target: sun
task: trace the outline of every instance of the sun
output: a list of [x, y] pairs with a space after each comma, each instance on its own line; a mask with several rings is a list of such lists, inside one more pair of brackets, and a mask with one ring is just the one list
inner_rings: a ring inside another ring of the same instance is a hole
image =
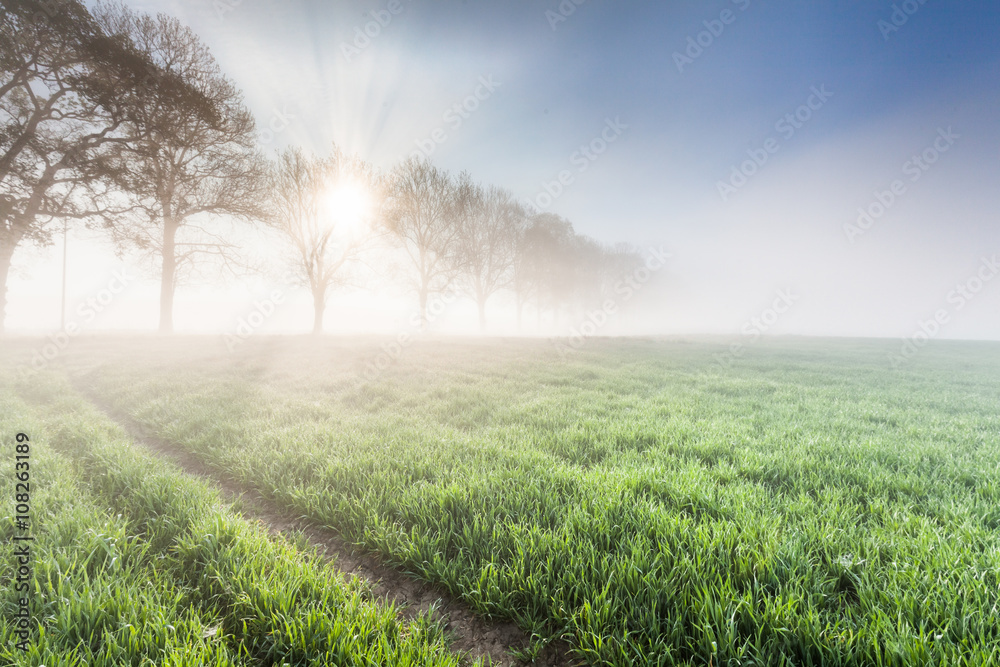
[[337, 184], [328, 191], [323, 202], [329, 226], [352, 234], [362, 231], [368, 223], [372, 209], [372, 197], [367, 187], [357, 181], [344, 181]]

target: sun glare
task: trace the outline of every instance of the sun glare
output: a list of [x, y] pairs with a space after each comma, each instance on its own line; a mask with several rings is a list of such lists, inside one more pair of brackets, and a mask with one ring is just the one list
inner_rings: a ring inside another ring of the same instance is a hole
[[325, 199], [326, 213], [330, 226], [351, 233], [360, 232], [367, 224], [372, 208], [371, 196], [368, 190], [364, 185], [353, 181], [338, 184], [330, 189]]

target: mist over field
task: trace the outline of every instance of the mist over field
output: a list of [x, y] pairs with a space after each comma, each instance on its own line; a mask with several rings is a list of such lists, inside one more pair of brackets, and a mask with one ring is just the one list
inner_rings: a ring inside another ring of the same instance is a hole
[[[551, 213], [572, 224], [573, 233], [606, 247], [624, 244], [641, 256], [656, 250], [671, 256], [641, 291], [614, 290], [632, 271], [613, 267], [597, 294], [553, 296], [552, 304], [540, 304], [511, 284], [510, 270], [488, 302], [488, 334], [569, 336], [610, 296], [623, 311], [601, 328], [601, 335], [703, 333], [738, 335], [784, 291], [795, 295], [795, 304], [765, 333], [908, 338], [941, 308], [951, 315], [939, 338], [995, 339], [1000, 326], [1000, 291], [977, 278], [985, 258], [993, 275], [998, 247], [995, 217], [1000, 146], [996, 121], [998, 56], [991, 37], [997, 15], [989, 4], [871, 4], [844, 12], [831, 7], [752, 2], [611, 4], [403, 2], [391, 9], [374, 3], [175, 1], [129, 3], [136, 10], [173, 16], [196, 32], [256, 122], [248, 144], [272, 162], [288, 147], [326, 158], [334, 146], [387, 175], [409, 157], [426, 159], [455, 176], [467, 171], [475, 182], [506, 189], [527, 215]], [[216, 257], [203, 255], [198, 276], [180, 276], [176, 288], [176, 330], [184, 332], [232, 332], [275, 289], [285, 295], [282, 308], [260, 328], [278, 334], [310, 331], [314, 299], [287, 257], [294, 244], [253, 219], [229, 227], [233, 212], [220, 210], [206, 225], [224, 232], [253, 271], [217, 272]], [[75, 221], [69, 232], [66, 310], [87, 331], [150, 330], [159, 327], [162, 262], [154, 254]], [[367, 250], [365, 272], [328, 291], [324, 326], [329, 332], [398, 334], [420, 308], [408, 260], [396, 246]], [[62, 224], [55, 219], [50, 246], [17, 245], [8, 288], [7, 327], [13, 331], [45, 333], [61, 326]], [[457, 279], [447, 281], [450, 300], [432, 326], [437, 333], [480, 333], [474, 294]], [[548, 249], [550, 272], [573, 284], [602, 271], [595, 257], [578, 257], [569, 268]], [[101, 311], [84, 306], [123, 268], [133, 278]], [[518, 328], [518, 302], [526, 312]]]
[[1000, 133], [1000, 6], [983, 0], [877, 2], [522, 0], [0, 0], [0, 489], [0, 665], [348, 666], [1000, 667]]

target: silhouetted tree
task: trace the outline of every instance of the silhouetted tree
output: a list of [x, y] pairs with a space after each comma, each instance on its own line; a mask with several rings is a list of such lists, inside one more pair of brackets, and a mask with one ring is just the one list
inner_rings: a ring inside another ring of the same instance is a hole
[[421, 323], [427, 325], [427, 305], [430, 295], [444, 291], [451, 285], [460, 267], [459, 239], [461, 231], [460, 220], [463, 205], [461, 192], [454, 180], [444, 171], [425, 160], [410, 158], [395, 169], [391, 177], [385, 222], [402, 247], [413, 268], [412, 284], [418, 295]]
[[575, 273], [573, 255], [575, 234], [571, 223], [557, 214], [541, 212], [530, 217], [519, 241], [519, 247], [514, 267], [512, 287], [516, 294], [518, 326], [521, 322], [523, 307], [529, 303], [534, 303], [540, 326], [542, 314], [548, 310], [557, 313], [560, 307], [568, 301], [574, 288]]
[[462, 208], [458, 237], [459, 279], [470, 297], [477, 303], [480, 329], [486, 330], [486, 303], [491, 296], [511, 283], [520, 241], [525, 229], [526, 213], [510, 191], [495, 187], [485, 187], [474, 184], [465, 174], [459, 185]]
[[379, 209], [380, 183], [371, 166], [357, 158], [349, 157], [335, 147], [329, 158], [306, 157], [300, 149], [288, 149], [281, 155], [273, 177], [270, 219], [275, 228], [290, 240], [293, 247], [292, 265], [298, 280], [310, 289], [314, 303], [314, 334], [322, 333], [325, 309], [331, 288], [347, 283], [351, 265], [357, 261], [365, 241], [371, 237], [372, 223]]
[[160, 68], [188, 85], [200, 95], [201, 107], [164, 105], [161, 92], [144, 97], [143, 103], [130, 111], [127, 121], [136, 135], [118, 166], [117, 185], [131, 197], [135, 214], [127, 223], [112, 226], [118, 241], [152, 253], [161, 259], [160, 332], [173, 331], [173, 300], [181, 271], [213, 258], [225, 268], [238, 269], [240, 257], [229, 235], [219, 229], [224, 220], [256, 221], [263, 219], [268, 167], [257, 148], [254, 118], [243, 103], [242, 94], [220, 70], [217, 62], [195, 33], [170, 16], [162, 14], [153, 17], [135, 14], [122, 6], [105, 7], [103, 20], [117, 31], [129, 35], [139, 50]]
[[85, 219], [110, 212], [107, 201], [99, 204], [93, 195], [102, 190], [115, 169], [111, 156], [135, 136], [125, 121], [138, 102], [157, 91], [164, 109], [192, 98], [194, 94], [137, 50], [130, 40], [96, 19], [79, 0], [2, 0], [0, 18], [0, 328], [2, 332], [6, 305], [6, 283], [14, 252], [21, 243], [51, 244], [52, 221], [59, 218]]

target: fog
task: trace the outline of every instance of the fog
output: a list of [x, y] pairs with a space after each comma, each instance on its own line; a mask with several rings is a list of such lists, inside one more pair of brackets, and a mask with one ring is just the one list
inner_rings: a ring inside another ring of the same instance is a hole
[[[590, 320], [597, 335], [695, 334], [911, 337], [919, 330], [939, 338], [996, 339], [1000, 336], [1000, 234], [995, 220], [1000, 197], [1000, 49], [995, 40], [1000, 10], [991, 3], [927, 3], [894, 23], [892, 7], [805, 8], [789, 2], [638, 3], [582, 2], [437, 3], [402, 0], [394, 14], [381, 2], [147, 1], [126, 3], [137, 10], [175, 15], [206, 42], [258, 121], [258, 141], [269, 158], [291, 146], [324, 156], [332, 143], [386, 172], [415, 154], [454, 174], [467, 171], [476, 181], [509, 189], [519, 202], [570, 220], [575, 232], [607, 245], [630, 243], [644, 264], [657, 255], [636, 289], [611, 291], [612, 308], [602, 315], [593, 304], [543, 313], [540, 319], [529, 304], [518, 328], [512, 291], [502, 289], [488, 300], [486, 329], [479, 328], [476, 306], [456, 285], [443, 290], [429, 327], [439, 333], [570, 336]], [[236, 234], [247, 254], [267, 265], [264, 271], [179, 284], [173, 311], [176, 332], [233, 334], [254, 316], [253, 332], [304, 333], [312, 326], [313, 298], [289, 278], [275, 235], [243, 225]], [[66, 319], [87, 331], [156, 330], [160, 292], [158, 268], [132, 252], [117, 253], [105, 234], [74, 224], [68, 233]], [[400, 277], [398, 249], [371, 253], [367, 282], [330, 292], [323, 325], [328, 333], [398, 333], [416, 327], [417, 299]], [[60, 328], [63, 242], [59, 232], [49, 248], [18, 247], [8, 288], [7, 329], [36, 334]], [[376, 19], [382, 22], [365, 41], [357, 36]]]

